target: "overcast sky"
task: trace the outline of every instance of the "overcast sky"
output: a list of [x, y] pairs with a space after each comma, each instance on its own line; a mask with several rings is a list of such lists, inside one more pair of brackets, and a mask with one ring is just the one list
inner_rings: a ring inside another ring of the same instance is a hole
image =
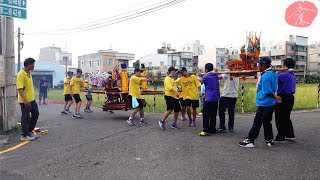
[[[22, 58], [31, 57], [38, 59], [40, 48], [54, 44], [63, 48], [67, 48], [68, 51], [73, 53], [73, 64], [77, 65], [77, 57], [84, 54], [97, 52], [99, 50], [109, 49], [112, 44], [112, 49], [122, 52], [134, 53], [137, 59], [142, 56], [154, 53], [156, 53], [156, 49], [160, 47], [162, 42], [170, 42], [173, 48], [175, 47], [179, 48], [183, 44], [195, 40], [199, 40], [208, 48], [216, 46], [238, 46], [244, 44], [246, 31], [255, 31], [262, 32], [262, 41], [282, 41], [287, 34], [297, 34], [309, 37], [309, 43], [320, 39], [320, 16], [316, 17], [312, 25], [306, 28], [301, 28], [290, 26], [285, 22], [285, 9], [296, 0], [223, 0], [219, 1], [213, 0], [186, 0], [186, 1], [168, 8], [141, 17], [117, 24], [98, 29], [77, 33], [62, 35], [24, 35], [22, 39], [25, 45], [22, 51]], [[54, 30], [78, 25], [123, 13], [132, 10], [163, 1], [164, 0], [93, 0], [87, 1], [81, 0], [27, 0], [28, 20], [15, 20], [15, 31], [19, 26], [25, 34], [35, 32], [50, 32]], [[320, 8], [320, 0], [309, 0], [319, 8]]]

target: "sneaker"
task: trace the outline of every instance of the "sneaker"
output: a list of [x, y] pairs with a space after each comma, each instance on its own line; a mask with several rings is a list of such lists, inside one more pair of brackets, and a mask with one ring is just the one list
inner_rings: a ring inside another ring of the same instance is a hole
[[190, 118], [189, 121], [189, 127], [193, 127], [193, 122]]
[[187, 121], [187, 118], [180, 117], [181, 121]]
[[87, 109], [89, 113], [92, 113], [93, 111], [91, 109]]
[[180, 127], [176, 124], [175, 123], [171, 125], [171, 128], [174, 129], [180, 129]]
[[286, 142], [284, 138], [283, 140], [281, 139], [276, 139], [278, 138], [274, 139], [274, 142], [281, 143], [285, 143]]
[[21, 135], [20, 140], [21, 141], [32, 141], [36, 139], [34, 137], [26, 136]]
[[133, 119], [128, 119], [127, 122], [129, 124], [132, 126], [134, 126], [135, 125], [132, 120]]
[[60, 112], [61, 115], [66, 114], [64, 115], [68, 114], [65, 110]]
[[111, 110], [106, 111], [110, 114], [114, 114], [115, 113]]
[[30, 132], [29, 135], [31, 137], [37, 139], [39, 138], [39, 136], [34, 134], [35, 133]]
[[201, 116], [204, 114], [200, 112], [198, 115]]
[[234, 132], [234, 129], [233, 128], [229, 128], [228, 131], [230, 132]]
[[165, 130], [165, 123], [164, 123], [161, 121], [159, 121], [159, 125], [161, 129]]
[[285, 140], [292, 141], [293, 141], [297, 138], [293, 137], [286, 137]]
[[144, 119], [140, 119], [140, 124], [147, 124], [147, 123]]
[[254, 147], [254, 143], [249, 140], [250, 139], [246, 139], [243, 141], [238, 143], [238, 144], [240, 147], [244, 147], [253, 148]]
[[218, 128], [217, 131], [220, 133], [226, 133], [226, 129], [222, 128]]
[[65, 112], [67, 112], [69, 114], [73, 113], [68, 109], [66, 109]]
[[90, 113], [90, 110], [88, 109], [84, 109], [84, 112], [89, 113]]
[[71, 117], [74, 118], [81, 118], [84, 117], [79, 114], [75, 114]]
[[208, 133], [203, 131], [199, 133], [199, 136], [208, 136], [210, 134]]
[[267, 146], [271, 147], [275, 145], [273, 141], [274, 140], [269, 140], [265, 142]]
[[193, 126], [196, 126], [196, 120], [193, 120], [192, 124], [193, 122]]

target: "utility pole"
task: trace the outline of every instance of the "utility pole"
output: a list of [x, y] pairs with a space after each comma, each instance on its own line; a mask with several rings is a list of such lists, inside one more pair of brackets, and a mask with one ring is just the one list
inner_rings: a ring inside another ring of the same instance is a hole
[[2, 16], [1, 19], [1, 49], [2, 55], [4, 59], [4, 87], [0, 87], [2, 92], [4, 101], [2, 102], [4, 117], [3, 115], [2, 127], [4, 131], [6, 131], [16, 126], [17, 118], [16, 119], [15, 107], [17, 103], [16, 101], [15, 74], [15, 70], [14, 66], [15, 62], [14, 43], [14, 22], [13, 18], [5, 17]]
[[18, 67], [17, 72], [19, 72], [21, 68], [20, 63], [21, 65], [21, 55], [20, 51], [22, 50], [24, 45], [23, 41], [21, 41], [21, 35], [25, 35], [22, 33], [21, 34], [21, 29], [19, 26], [18, 31]]

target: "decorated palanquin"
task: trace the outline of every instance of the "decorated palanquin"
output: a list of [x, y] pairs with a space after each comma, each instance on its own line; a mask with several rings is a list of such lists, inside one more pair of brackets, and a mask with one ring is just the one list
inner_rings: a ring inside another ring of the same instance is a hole
[[240, 76], [244, 77], [249, 76], [256, 76], [257, 72], [258, 72], [257, 63], [258, 60], [260, 55], [260, 40], [261, 34], [259, 37], [254, 33], [248, 33], [246, 39], [247, 37], [247, 41], [245, 45], [241, 47], [241, 52], [239, 56], [239, 59], [235, 60], [231, 60], [227, 61], [227, 67], [230, 71], [230, 75], [231, 74], [235, 76]]

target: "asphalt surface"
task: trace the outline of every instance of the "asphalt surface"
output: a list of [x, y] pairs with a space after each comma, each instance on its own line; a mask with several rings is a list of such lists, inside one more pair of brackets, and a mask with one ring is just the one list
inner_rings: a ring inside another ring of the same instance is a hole
[[[288, 142], [284, 144], [278, 144], [274, 147], [268, 147], [264, 144], [263, 131], [261, 131], [254, 148], [239, 148], [237, 142], [245, 138], [252, 124], [254, 114], [237, 114], [235, 132], [202, 137], [197, 135], [202, 129], [201, 118], [198, 118], [198, 127], [187, 127], [187, 122], [179, 122], [182, 128], [178, 130], [168, 128], [164, 131], [159, 128], [158, 122], [162, 115], [150, 113], [146, 114], [147, 125], [138, 124], [138, 118], [135, 119], [136, 127], [129, 126], [126, 122], [129, 112], [121, 111], [116, 111], [116, 114], [108, 114], [97, 108], [93, 109], [95, 113], [87, 114], [83, 113], [84, 119], [72, 119], [70, 115], [59, 115], [60, 106], [54, 105], [40, 106], [40, 114], [38, 126], [47, 128], [50, 134], [41, 136], [38, 140], [32, 142], [14, 151], [0, 155], [0, 179], [8, 180], [39, 179], [152, 179], [320, 179], [320, 111], [312, 112], [294, 112], [292, 117], [297, 138], [296, 142]], [[19, 143], [18, 136], [0, 150], [4, 149]], [[170, 118], [167, 123], [168, 127], [172, 119]], [[274, 135], [276, 130], [274, 125]]]

